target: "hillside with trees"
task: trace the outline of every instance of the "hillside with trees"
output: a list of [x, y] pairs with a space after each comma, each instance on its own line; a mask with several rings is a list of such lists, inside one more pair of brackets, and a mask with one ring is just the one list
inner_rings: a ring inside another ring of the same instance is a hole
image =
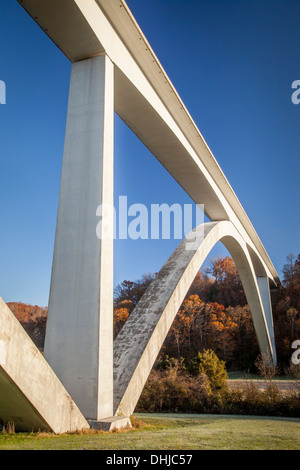
[[[239, 370], [252, 371], [259, 351], [251, 315], [237, 270], [231, 257], [222, 257], [212, 261], [210, 267], [203, 272], [198, 273], [175, 319], [171, 329], [162, 348], [158, 361], [164, 356], [173, 357], [178, 359], [183, 358], [188, 364], [197, 354], [205, 349], [212, 349], [220, 359], [224, 361], [228, 370]], [[271, 291], [276, 346], [279, 366], [282, 372], [288, 367], [292, 353], [291, 344], [300, 337], [300, 254], [296, 257], [291, 254], [287, 258], [287, 262], [283, 268], [283, 275], [282, 286]], [[136, 282], [124, 281], [115, 289], [115, 304], [114, 317], [115, 335], [117, 335], [128, 317], [154, 277], [149, 275]]]
[[38, 348], [38, 349], [42, 351], [44, 347], [45, 336], [47, 317], [48, 310], [47, 307], [42, 307], [29, 305], [19, 302], [12, 302], [7, 304], [8, 306]]
[[[260, 354], [251, 316], [235, 264], [230, 257], [224, 257], [213, 260], [209, 268], [198, 272], [178, 312], [144, 388], [136, 408], [136, 412], [167, 412], [241, 414], [300, 417], [300, 395], [298, 382], [289, 393], [282, 391], [271, 381], [275, 374], [291, 374], [299, 378], [299, 366], [291, 365], [292, 343], [300, 337], [300, 253], [297, 257], [289, 255], [283, 269], [282, 286], [271, 291], [276, 346], [279, 367], [275, 367], [267, 358]], [[114, 308], [114, 337], [117, 336], [147, 288], [156, 276], [151, 274], [143, 276], [139, 281], [124, 281], [115, 289]], [[16, 303], [7, 304], [39, 349], [43, 352], [47, 317], [47, 308]], [[257, 373], [265, 379], [266, 389], [262, 390], [254, 381], [244, 381], [242, 388], [233, 388], [228, 385], [228, 371], [240, 371]]]
[[[229, 257], [221, 257], [212, 261], [210, 267], [198, 273], [186, 296], [184, 301], [179, 310], [159, 355], [157, 363], [161, 362], [164, 357], [174, 358], [179, 360], [183, 359], [188, 364], [201, 352], [208, 349], [214, 351], [219, 358], [226, 363], [227, 370], [237, 370], [252, 371], [259, 351], [251, 316], [237, 270], [233, 260]], [[287, 262], [282, 269], [283, 275], [281, 288], [271, 290], [271, 294], [278, 361], [281, 372], [288, 366], [293, 351], [291, 348], [292, 342], [300, 338], [300, 253], [297, 257], [291, 254], [287, 258]], [[147, 288], [156, 275], [144, 275], [139, 281], [124, 281], [115, 289], [114, 310], [114, 333], [116, 337], [122, 327]], [[47, 314], [47, 307], [32, 306], [21, 303], [8, 303], [9, 307], [38, 347], [43, 351]]]

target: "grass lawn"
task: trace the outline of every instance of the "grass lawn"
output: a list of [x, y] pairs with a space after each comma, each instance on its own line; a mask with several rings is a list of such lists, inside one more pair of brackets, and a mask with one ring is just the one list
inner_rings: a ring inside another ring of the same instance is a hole
[[43, 433], [39, 434], [18, 433], [14, 434], [0, 434], [0, 450], [300, 450], [300, 419], [292, 418], [280, 418], [218, 415], [150, 414], [137, 414], [136, 419], [142, 421], [141, 425], [133, 429], [114, 433], [95, 432], [89, 431], [85, 434], [72, 434], [56, 435]]

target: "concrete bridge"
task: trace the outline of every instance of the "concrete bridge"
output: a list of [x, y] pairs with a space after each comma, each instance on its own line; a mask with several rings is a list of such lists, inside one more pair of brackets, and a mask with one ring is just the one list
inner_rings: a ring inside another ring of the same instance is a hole
[[[121, 426], [127, 424], [159, 351], [183, 299], [203, 261], [215, 244], [220, 240], [227, 247], [237, 266], [251, 311], [260, 349], [276, 360], [269, 286], [279, 284], [278, 275], [247, 215], [196, 125], [127, 6], [124, 0], [17, 0], [72, 63], [67, 122], [49, 304], [45, 349], [45, 358], [84, 416], [93, 426]], [[195, 202], [204, 206], [205, 213], [211, 222], [202, 227], [203, 236], [193, 250], [187, 250], [185, 239], [163, 267], [113, 345], [113, 221], [110, 210], [103, 215], [103, 237], [96, 237], [96, 210], [98, 206], [113, 207], [114, 147], [114, 111], [147, 147]]]

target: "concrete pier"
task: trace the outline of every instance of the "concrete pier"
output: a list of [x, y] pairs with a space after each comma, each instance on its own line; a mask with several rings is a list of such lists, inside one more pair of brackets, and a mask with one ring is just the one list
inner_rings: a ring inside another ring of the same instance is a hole
[[113, 373], [113, 222], [108, 216], [102, 220], [102, 230], [106, 230], [105, 236], [98, 238], [96, 228], [99, 217], [95, 217], [99, 205], [113, 206], [113, 122], [114, 118], [113, 85], [113, 66], [106, 54], [94, 58], [74, 63], [72, 69], [59, 203], [45, 345], [45, 358], [74, 399], [86, 418], [97, 421], [112, 416]]

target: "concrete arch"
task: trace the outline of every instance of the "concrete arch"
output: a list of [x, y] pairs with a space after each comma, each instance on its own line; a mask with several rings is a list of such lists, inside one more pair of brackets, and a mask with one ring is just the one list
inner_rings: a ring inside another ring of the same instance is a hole
[[[245, 292], [252, 316], [255, 330], [261, 352], [270, 355], [276, 363], [273, 329], [272, 324], [267, 320], [266, 316], [271, 314], [267, 277], [261, 277], [264, 281], [260, 282], [256, 275], [252, 260], [245, 242], [230, 221], [206, 223], [198, 227], [187, 237], [180, 244], [164, 265], [132, 313], [114, 342], [114, 414], [128, 416], [132, 414], [157, 356], [183, 300], [198, 271], [215, 244], [220, 241], [224, 244], [235, 261]], [[190, 241], [196, 235], [194, 242]]]
[[272, 345], [274, 362], [276, 363], [276, 353], [274, 331], [273, 319], [271, 306], [270, 289], [270, 285], [276, 287], [277, 285], [275, 281], [272, 277], [268, 276], [267, 271], [264, 264], [259, 255], [251, 246], [247, 244], [247, 248], [252, 261], [253, 266], [257, 279], [259, 290], [264, 306], [264, 312]]
[[[268, 277], [267, 271], [263, 262], [261, 258], [253, 248], [247, 243], [247, 249], [251, 258], [251, 259], [255, 273], [257, 277]], [[270, 281], [274, 283], [275, 287], [277, 285], [276, 284], [274, 280], [270, 278]]]

